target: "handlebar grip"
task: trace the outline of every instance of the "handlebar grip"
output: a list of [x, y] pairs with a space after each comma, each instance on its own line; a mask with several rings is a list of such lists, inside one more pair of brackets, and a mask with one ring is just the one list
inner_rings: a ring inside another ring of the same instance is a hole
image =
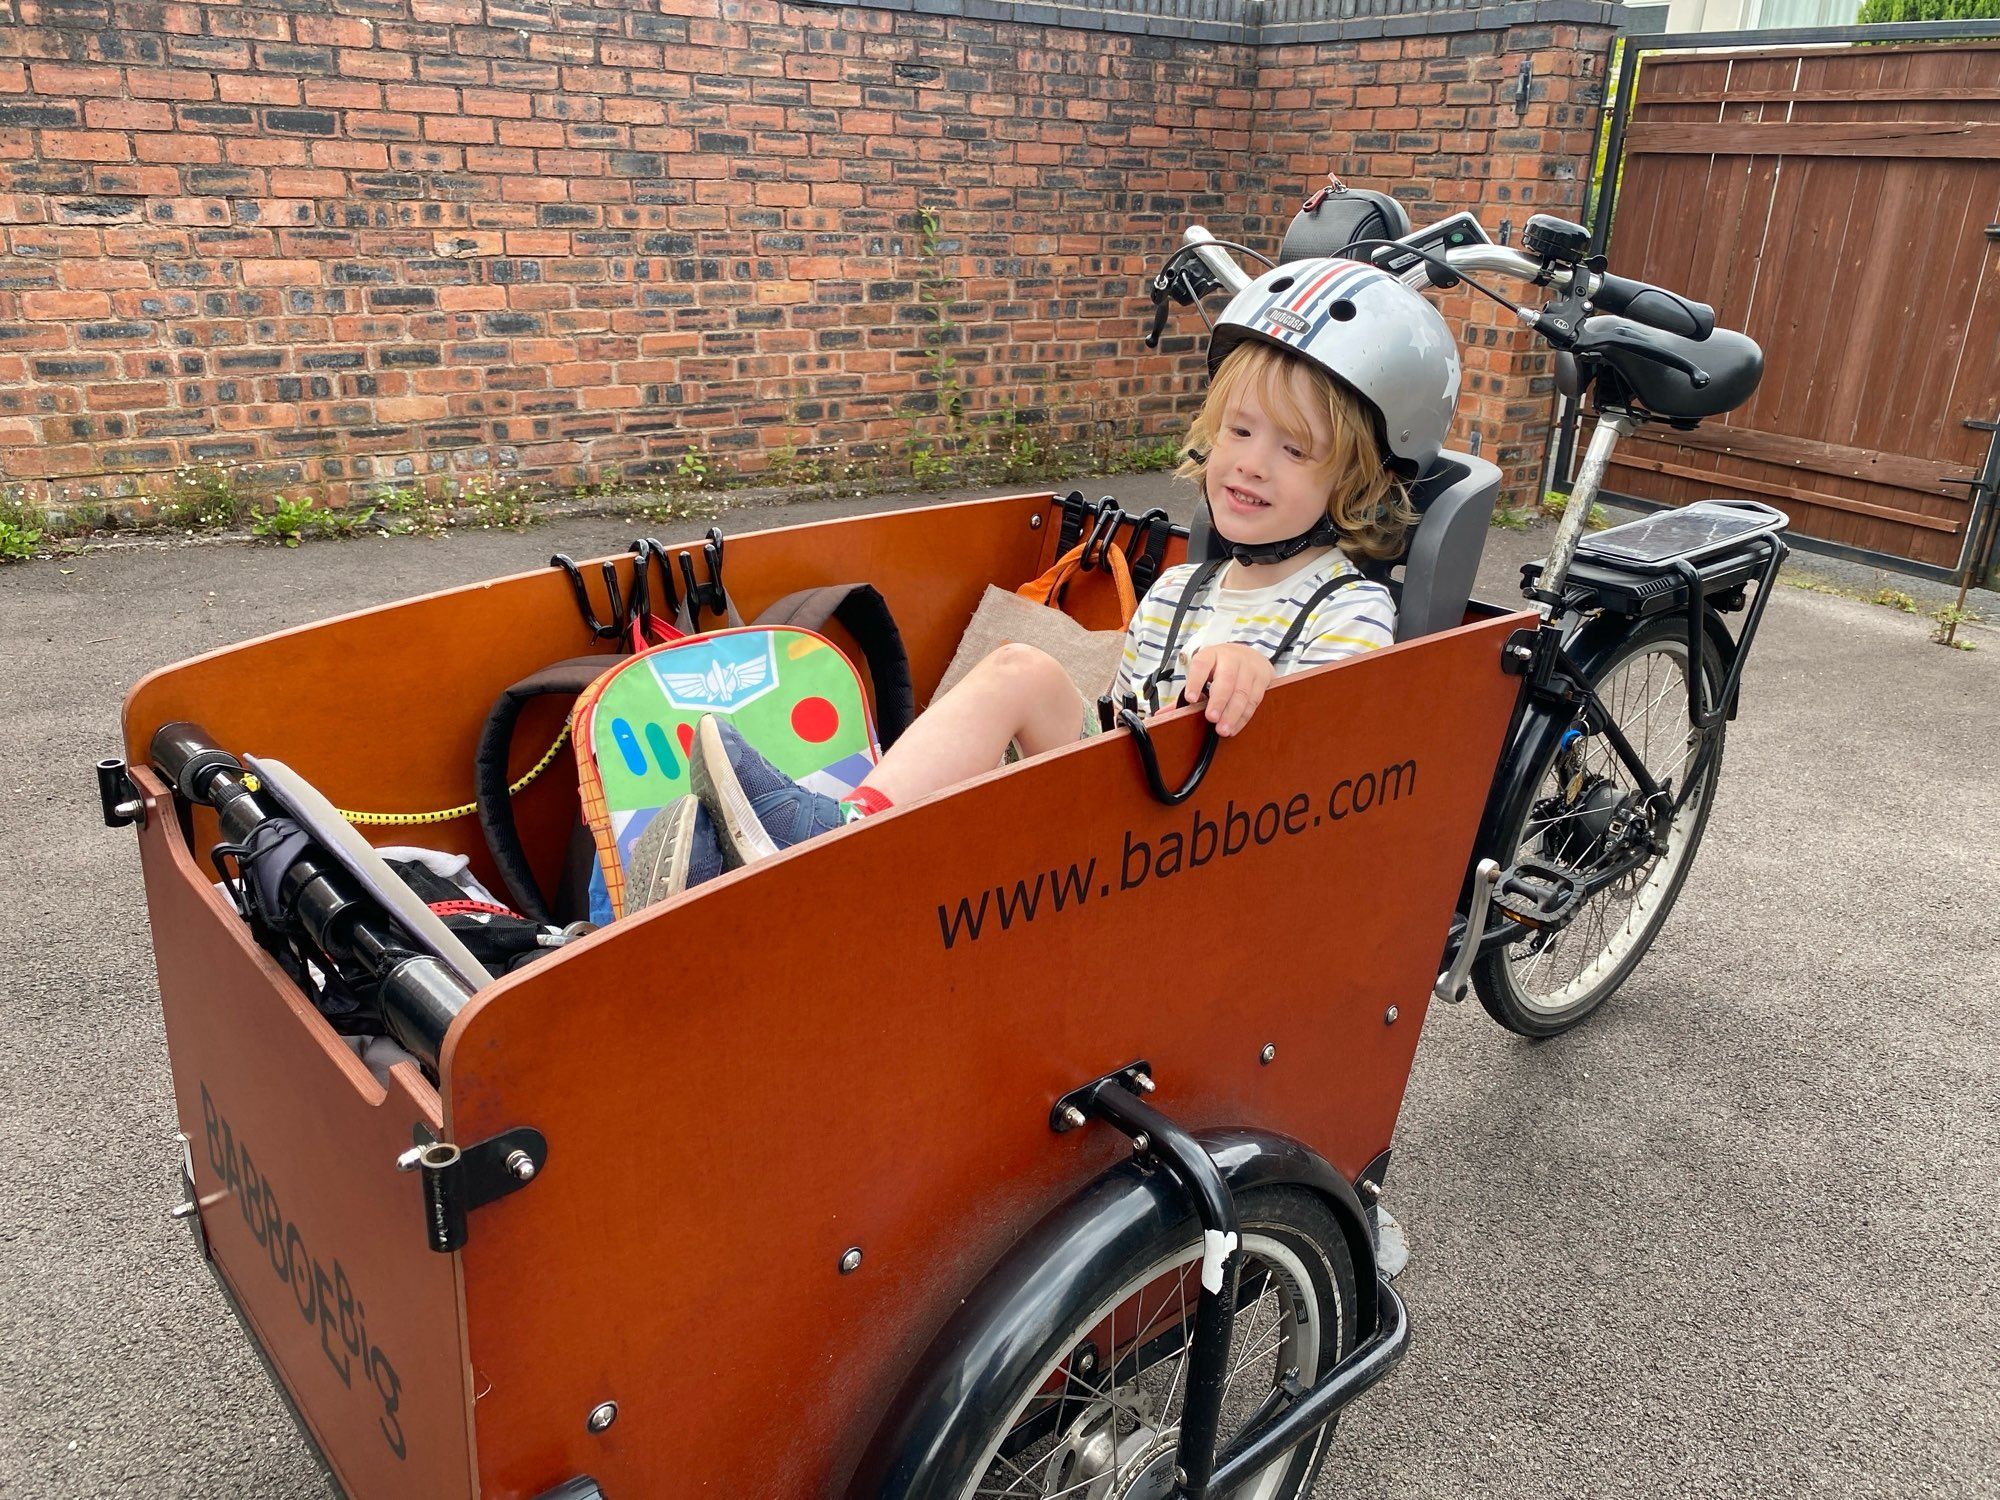
[[1644, 282], [1607, 274], [1602, 276], [1591, 300], [1599, 310], [1623, 316], [1657, 329], [1697, 341], [1706, 339], [1715, 329], [1715, 314], [1712, 307]]

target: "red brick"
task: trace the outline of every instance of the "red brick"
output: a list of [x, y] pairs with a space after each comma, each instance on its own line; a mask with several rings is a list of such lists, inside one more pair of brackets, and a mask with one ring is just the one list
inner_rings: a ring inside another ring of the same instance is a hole
[[535, 232], [509, 232], [504, 236], [507, 255], [522, 257], [562, 257], [570, 254], [571, 240], [567, 233]]
[[338, 53], [337, 62], [342, 75], [350, 77], [395, 80], [407, 79], [416, 75], [415, 58], [387, 50], [349, 50]]
[[427, 140], [465, 144], [483, 144], [495, 140], [495, 121], [489, 118], [467, 118], [434, 114], [423, 119], [423, 136]]
[[179, 133], [144, 133], [133, 136], [134, 153], [139, 161], [204, 164], [219, 164], [222, 160], [222, 145], [216, 138]]
[[62, 278], [66, 286], [74, 290], [101, 289], [105, 290], [147, 288], [154, 284], [154, 273], [148, 265], [140, 261], [79, 257], [66, 260], [62, 266]]
[[227, 160], [233, 164], [247, 166], [300, 166], [308, 162], [308, 144], [305, 140], [286, 138], [232, 138], [223, 144]]
[[107, 162], [132, 160], [132, 149], [129, 137], [120, 133], [83, 131], [42, 130], [41, 137], [43, 154], [50, 159], [60, 161], [90, 161]]
[[533, 112], [532, 100], [529, 94], [488, 89], [468, 88], [463, 91], [463, 107], [467, 113], [521, 119], [527, 119]]
[[347, 176], [338, 171], [294, 168], [275, 168], [268, 174], [271, 193], [290, 198], [342, 198], [352, 190]]
[[367, 48], [373, 46], [375, 40], [374, 27], [367, 21], [348, 17], [302, 14], [296, 17], [294, 23], [296, 40], [303, 45], [328, 45], [340, 47]]
[[215, 98], [214, 81], [209, 75], [189, 70], [131, 67], [125, 70], [128, 90], [137, 97], [184, 100], [202, 100]]
[[307, 260], [245, 260], [241, 267], [243, 284], [248, 287], [319, 285], [323, 278], [323, 268], [319, 262]]
[[386, 423], [421, 421], [439, 419], [449, 415], [449, 407], [443, 398], [432, 396], [411, 396], [402, 398], [378, 400], [375, 404], [377, 421]]
[[29, 78], [35, 92], [54, 97], [93, 96], [116, 97], [124, 94], [125, 86], [119, 69], [113, 66], [73, 64], [35, 60], [29, 70]]
[[383, 103], [390, 110], [413, 113], [457, 114], [460, 108], [458, 91], [452, 88], [422, 85], [390, 85], [384, 90]]
[[381, 105], [384, 85], [340, 78], [304, 80], [303, 91], [306, 105], [315, 108], [350, 109], [375, 109]]
[[311, 159], [314, 165], [325, 168], [345, 168], [365, 170], [385, 170], [388, 166], [388, 147], [378, 143], [338, 141], [314, 141], [311, 146]]
[[61, 292], [28, 291], [21, 294], [21, 308], [23, 317], [31, 321], [80, 320], [109, 317], [111, 312], [110, 297], [102, 292], [71, 291]]
[[85, 406], [92, 410], [139, 410], [165, 408], [169, 402], [169, 387], [162, 382], [137, 382], [127, 381], [116, 384], [87, 386], [84, 390]]
[[147, 215], [149, 221], [159, 224], [202, 226], [218, 226], [230, 222], [230, 205], [228, 200], [220, 198], [178, 198], [170, 200], [155, 200], [148, 204]]
[[93, 192], [104, 196], [169, 197], [178, 195], [182, 186], [180, 173], [170, 166], [142, 166], [117, 165], [93, 168], [91, 175]]
[[299, 79], [264, 75], [239, 75], [226, 73], [216, 75], [217, 97], [224, 102], [286, 106], [298, 106], [303, 98]]

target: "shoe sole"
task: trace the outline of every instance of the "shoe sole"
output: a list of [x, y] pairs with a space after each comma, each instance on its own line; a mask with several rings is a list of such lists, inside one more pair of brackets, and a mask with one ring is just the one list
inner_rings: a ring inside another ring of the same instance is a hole
[[694, 796], [682, 796], [658, 815], [657, 855], [649, 869], [641, 870], [646, 854], [655, 837], [651, 829], [642, 835], [634, 851], [634, 868], [627, 872], [626, 888], [630, 895], [629, 910], [639, 910], [687, 890], [698, 807]]
[[695, 754], [691, 757], [690, 778], [693, 790], [713, 819], [726, 868], [733, 869], [776, 854], [780, 850], [757, 818], [731, 764], [714, 716], [704, 716], [697, 725]]

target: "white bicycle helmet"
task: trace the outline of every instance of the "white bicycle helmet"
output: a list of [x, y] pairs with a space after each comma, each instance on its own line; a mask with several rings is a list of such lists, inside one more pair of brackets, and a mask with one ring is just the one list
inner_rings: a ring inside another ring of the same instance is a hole
[[1298, 354], [1352, 387], [1373, 410], [1389, 467], [1407, 480], [1417, 479], [1436, 459], [1452, 420], [1460, 383], [1460, 362], [1454, 338], [1442, 317], [1424, 298], [1378, 267], [1333, 257], [1316, 257], [1286, 262], [1263, 274], [1230, 300], [1215, 324], [1207, 356], [1211, 377], [1231, 350], [1247, 339], [1262, 340]]

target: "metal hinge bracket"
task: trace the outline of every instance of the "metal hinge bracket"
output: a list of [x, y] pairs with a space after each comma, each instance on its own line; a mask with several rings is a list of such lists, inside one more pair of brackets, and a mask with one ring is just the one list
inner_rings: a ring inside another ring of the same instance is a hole
[[426, 1238], [430, 1248], [439, 1253], [453, 1253], [467, 1241], [467, 1216], [471, 1211], [522, 1189], [539, 1174], [547, 1160], [547, 1139], [532, 1127], [516, 1127], [477, 1144], [462, 1147], [450, 1142], [424, 1138], [396, 1159], [397, 1170], [421, 1172], [423, 1181]]
[[97, 762], [96, 772], [102, 815], [106, 826], [115, 828], [136, 823], [143, 826], [145, 821], [145, 804], [129, 775], [126, 764], [121, 758], [110, 758]]

